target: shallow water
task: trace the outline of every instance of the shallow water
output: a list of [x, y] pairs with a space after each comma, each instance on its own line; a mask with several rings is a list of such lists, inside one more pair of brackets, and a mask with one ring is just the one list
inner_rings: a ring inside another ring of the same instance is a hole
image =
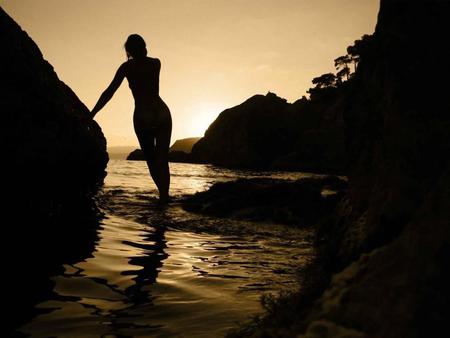
[[64, 273], [52, 277], [54, 284], [53, 295], [36, 307], [44, 312], [22, 327], [21, 331], [35, 337], [129, 337], [221, 337], [238, 322], [244, 321], [262, 311], [259, 299], [263, 294], [274, 293], [297, 285], [296, 269], [311, 256], [309, 232], [273, 224], [260, 224], [207, 217], [186, 212], [176, 203], [178, 197], [207, 189], [213, 182], [231, 180], [240, 177], [270, 177], [293, 179], [310, 175], [300, 173], [235, 171], [204, 165], [171, 163], [172, 178], [171, 193], [176, 199], [166, 210], [156, 207], [156, 192], [144, 162], [113, 160], [109, 163], [104, 189], [96, 196], [105, 216], [98, 231], [98, 239], [91, 257], [74, 264], [64, 266]]

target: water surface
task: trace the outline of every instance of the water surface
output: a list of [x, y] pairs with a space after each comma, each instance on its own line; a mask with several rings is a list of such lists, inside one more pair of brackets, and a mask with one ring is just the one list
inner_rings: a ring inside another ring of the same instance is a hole
[[263, 294], [274, 293], [297, 285], [296, 271], [311, 255], [309, 232], [273, 224], [259, 224], [201, 216], [184, 211], [176, 201], [179, 197], [207, 189], [214, 182], [232, 180], [241, 177], [270, 177], [293, 179], [309, 175], [300, 173], [239, 171], [194, 164], [171, 164], [172, 179], [171, 192], [176, 200], [166, 209], [157, 208], [155, 188], [149, 177], [145, 163], [112, 159], [109, 164], [105, 186], [96, 198], [105, 216], [98, 231], [98, 239], [91, 257], [71, 265], [64, 265], [64, 273], [51, 277], [54, 284], [53, 294], [37, 306], [43, 313], [22, 327], [21, 331], [36, 337], [128, 337], [220, 337], [237, 324], [262, 311], [259, 299]]

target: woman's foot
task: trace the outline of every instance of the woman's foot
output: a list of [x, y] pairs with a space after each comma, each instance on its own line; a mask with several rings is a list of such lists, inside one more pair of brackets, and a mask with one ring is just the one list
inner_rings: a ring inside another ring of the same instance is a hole
[[170, 195], [163, 195], [161, 196], [160, 197], [158, 203], [160, 205], [165, 205], [169, 204], [172, 200], [169, 196]]

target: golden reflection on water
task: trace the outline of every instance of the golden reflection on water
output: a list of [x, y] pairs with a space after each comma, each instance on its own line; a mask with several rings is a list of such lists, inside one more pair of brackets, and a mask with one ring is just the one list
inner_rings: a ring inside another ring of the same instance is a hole
[[[102, 202], [106, 215], [99, 230], [99, 239], [91, 257], [72, 265], [64, 265], [65, 273], [53, 277], [55, 295], [37, 306], [47, 311], [23, 327], [22, 331], [36, 337], [97, 337], [102, 335], [147, 337], [155, 336], [220, 337], [237, 323], [262, 310], [258, 299], [263, 293], [274, 292], [296, 285], [295, 270], [312, 254], [306, 232], [273, 225], [253, 224], [191, 215], [175, 204], [166, 210], [153, 209], [151, 202], [155, 195], [148, 178], [144, 162], [115, 161], [110, 165]], [[172, 164], [172, 194], [176, 196], [205, 189], [216, 180], [227, 180], [240, 175], [233, 172], [200, 165]], [[194, 232], [207, 223], [210, 229], [221, 229], [218, 233]]]

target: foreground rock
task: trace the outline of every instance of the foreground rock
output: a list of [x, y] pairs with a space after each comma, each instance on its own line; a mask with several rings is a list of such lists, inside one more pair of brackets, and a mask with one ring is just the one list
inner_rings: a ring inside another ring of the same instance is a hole
[[[333, 257], [330, 266], [335, 275], [311, 315], [311, 323], [307, 335], [312, 336], [318, 321], [326, 321], [341, 328], [351, 327], [369, 336], [386, 337], [426, 337], [437, 336], [448, 327], [450, 295], [449, 279], [442, 274], [448, 267], [450, 232], [450, 157], [450, 110], [446, 84], [441, 80], [450, 77], [448, 63], [450, 52], [438, 47], [446, 35], [450, 6], [448, 1], [406, 1], [382, 0], [374, 43], [361, 61], [355, 84], [354, 104], [350, 106], [344, 115], [349, 124], [348, 145], [353, 165], [349, 171], [350, 186], [348, 200], [350, 206], [343, 208], [335, 223], [322, 231], [324, 244], [329, 240], [332, 245], [324, 245], [327, 257]], [[415, 68], [428, 70], [415, 75], [408, 70]]]
[[267, 221], [304, 226], [313, 225], [323, 218], [330, 214], [340, 199], [347, 185], [345, 181], [333, 176], [329, 176], [322, 178], [307, 178], [295, 181], [280, 180], [267, 178], [245, 179], [230, 182], [216, 183], [207, 191], [198, 193], [184, 200], [182, 205], [186, 210], [210, 215], [258, 221]]
[[353, 88], [343, 115], [347, 126], [347, 143], [351, 165], [349, 169], [349, 193], [337, 207], [334, 219], [324, 223], [318, 233], [320, 259], [316, 268], [322, 268], [322, 277], [309, 281], [311, 274], [306, 275], [306, 286], [296, 297], [281, 299], [259, 326], [237, 333], [241, 336], [264, 337], [396, 337], [437, 337], [448, 330], [450, 295], [448, 271], [450, 234], [450, 108], [448, 98], [448, 87], [450, 50], [442, 47], [442, 41], [446, 40], [450, 2], [437, 0], [421, 1], [382, 0], [377, 27], [372, 43], [363, 54], [352, 84]]
[[[91, 119], [89, 111], [68, 86], [59, 80], [51, 65], [43, 57], [37, 46], [4, 11], [0, 9], [0, 40], [4, 48], [0, 56], [2, 90], [0, 94], [0, 103], [2, 114], [2, 149], [4, 158], [8, 159], [8, 182], [15, 191], [20, 185], [26, 189], [22, 194], [22, 198], [34, 202], [29, 206], [44, 214], [57, 211], [46, 209], [51, 205], [60, 209], [59, 203], [66, 197], [91, 193], [101, 184], [106, 174], [105, 169], [108, 159], [106, 151], [106, 141], [99, 126]], [[48, 207], [43, 205], [41, 210], [39, 205], [48, 203]]]
[[3, 167], [2, 202], [4, 222], [1, 232], [5, 243], [11, 243], [13, 247], [4, 245], [3, 268], [8, 277], [4, 279], [6, 292], [4, 305], [8, 310], [6, 336], [9, 328], [28, 315], [29, 307], [25, 306], [38, 300], [42, 284], [47, 282], [46, 276], [59, 268], [61, 263], [75, 261], [87, 256], [93, 248], [93, 239], [97, 225], [95, 205], [91, 198], [103, 181], [107, 162], [106, 141], [99, 126], [89, 118], [89, 111], [68, 86], [59, 80], [51, 65], [43, 57], [38, 47], [18, 25], [0, 8], [0, 41], [3, 49], [0, 55], [0, 77], [1, 85], [0, 98], [2, 150], [4, 161]]

